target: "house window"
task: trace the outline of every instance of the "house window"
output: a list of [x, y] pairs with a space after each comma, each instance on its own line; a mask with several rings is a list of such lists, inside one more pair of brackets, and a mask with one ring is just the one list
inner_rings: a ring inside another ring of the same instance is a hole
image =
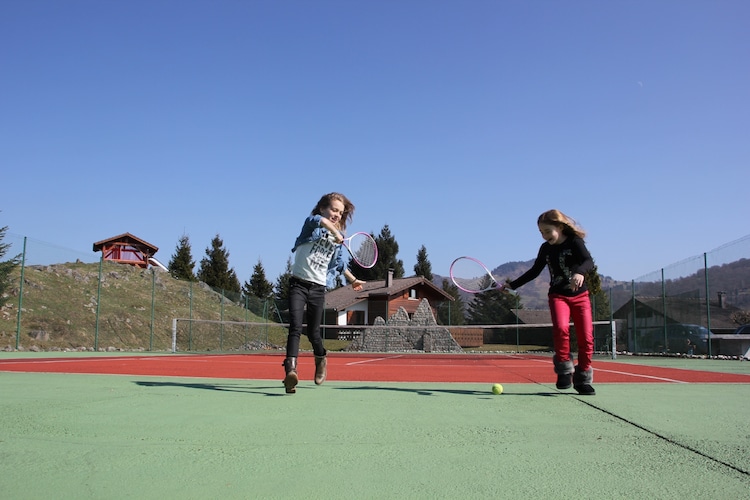
[[352, 311], [347, 311], [347, 325], [365, 325], [365, 311], [357, 310]]
[[416, 289], [413, 289], [413, 288], [409, 290], [409, 299], [417, 299], [417, 293]]

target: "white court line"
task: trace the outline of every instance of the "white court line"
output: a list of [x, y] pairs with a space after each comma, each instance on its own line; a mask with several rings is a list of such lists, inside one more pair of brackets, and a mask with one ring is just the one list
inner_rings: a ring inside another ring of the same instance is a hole
[[[4, 360], [0, 365], [6, 364], [10, 365], [15, 364], [46, 364], [69, 363], [78, 363], [95, 361], [99, 361], [112, 363], [114, 361], [119, 361], [124, 358], [72, 358], [50, 359], [43, 360], [29, 359], [22, 359]], [[145, 359], [153, 359], [155, 358], [142, 357], [137, 358], [127, 358], [130, 359], [138, 360]], [[155, 359], [164, 359], [158, 357]]]
[[[617, 371], [613, 370], [600, 369], [595, 367], [594, 370], [594, 375], [598, 372], [603, 372], [616, 374], [628, 376], [632, 377], [643, 378], [662, 381], [667, 382], [688, 384], [689, 382], [685, 381], [653, 376], [647, 375], [636, 374], [628, 372]], [[550, 362], [545, 360], [539, 360], [533, 359], [530, 361], [541, 362]]]
[[[356, 361], [347, 363], [343, 366], [350, 366], [374, 362], [386, 361], [410, 356], [406, 354], [401, 355], [397, 355], [385, 357], [374, 358], [361, 361]], [[504, 354], [501, 356], [529, 361], [533, 363], [550, 363], [550, 360], [536, 359], [531, 359], [527, 358], [523, 355], [515, 354]], [[446, 363], [444, 359], [439, 362], [431, 363], [410, 364], [409, 367], [442, 367], [453, 366], [449, 363]], [[496, 364], [484, 364], [472, 367], [479, 368], [495, 369], [499, 366]], [[482, 363], [487, 363], [494, 360], [484, 360], [480, 358], [477, 358], [472, 361], [478, 361]], [[460, 363], [454, 366], [463, 367], [467, 365]], [[521, 365], [520, 368], [526, 367], [526, 365]]]
[[375, 358], [361, 361], [357, 361], [344, 364], [346, 365], [344, 366], [350, 366], [374, 362], [400, 358], [404, 356], [405, 355], [398, 355], [394, 356], [384, 357], [379, 358]]
[[637, 374], [626, 372], [599, 369], [595, 368], [594, 373], [598, 372], [602, 372], [618, 374], [633, 377], [637, 377], [676, 383], [682, 383], [686, 384], [690, 382], [685, 381], [653, 376]]

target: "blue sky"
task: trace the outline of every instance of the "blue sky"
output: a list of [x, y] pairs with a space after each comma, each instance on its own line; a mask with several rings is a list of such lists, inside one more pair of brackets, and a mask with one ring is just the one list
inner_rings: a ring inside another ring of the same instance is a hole
[[557, 207], [577, 219], [588, 232], [587, 242], [602, 274], [627, 281], [747, 235], [750, 140], [750, 3], [744, 0], [473, 1], [345, 1], [11, 0], [0, 3], [0, 160], [3, 184], [0, 223], [11, 233], [93, 256], [92, 243], [127, 231], [159, 247], [156, 257], [167, 264], [182, 234], [189, 236], [196, 263], [218, 233], [241, 282], [248, 281], [259, 259], [272, 282], [282, 273], [303, 220], [323, 193], [340, 190], [357, 206], [352, 229], [378, 233], [386, 224], [396, 238], [407, 274], [412, 272], [420, 246], [425, 245], [435, 274], [446, 274], [454, 257], [471, 254], [492, 266], [534, 258], [541, 242], [535, 222], [540, 212]]

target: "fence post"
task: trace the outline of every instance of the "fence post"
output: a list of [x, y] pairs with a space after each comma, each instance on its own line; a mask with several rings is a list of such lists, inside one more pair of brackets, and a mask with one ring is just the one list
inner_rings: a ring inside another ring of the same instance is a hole
[[154, 267], [152, 265], [151, 269], [152, 273], [152, 286], [151, 309], [151, 319], [150, 336], [149, 351], [153, 351], [154, 328], [155, 314], [155, 281], [156, 275]]
[[224, 308], [225, 290], [221, 288], [220, 311], [220, 321], [221, 319], [220, 328], [220, 338], [219, 343], [220, 347], [220, 351], [223, 351], [223, 345], [224, 323], [223, 324], [224, 316]]
[[95, 325], [94, 351], [98, 351], [99, 320], [100, 320], [101, 294], [102, 281], [103, 267], [103, 260], [104, 252], [103, 250], [100, 258], [99, 273], [98, 281], [96, 314]]
[[276, 305], [276, 302], [270, 302], [274, 299], [266, 298], [263, 302], [263, 323], [265, 323], [264, 329], [266, 333], [266, 345], [268, 345], [268, 317], [269, 307], [273, 306], [275, 309]]
[[176, 353], [176, 348], [177, 326], [177, 318], [173, 318], [172, 321], [172, 353]]
[[612, 355], [612, 359], [616, 359], [617, 355], [616, 350], [617, 349], [616, 342], [617, 339], [616, 334], [617, 334], [615, 321], [613, 315], [612, 292], [612, 286], [609, 289], [609, 319], [611, 323], [611, 328], [612, 338], [611, 343]]
[[[193, 281], [189, 281], [189, 319], [192, 320], [193, 318]], [[192, 326], [193, 322], [189, 320], [188, 337], [188, 349], [192, 351]]]
[[[244, 318], [246, 324], [248, 322], [249, 304], [249, 299], [248, 295], [243, 295], [244, 301]], [[247, 324], [244, 325], [245, 339], [245, 345], [249, 345], [249, 329]]]
[[520, 307], [520, 295], [516, 293], [515, 299], [516, 297], [516, 312], [515, 316], [516, 324], [516, 346], [517, 350], [520, 350], [520, 329], [518, 325], [520, 324], [520, 319], [518, 313], [518, 311]]
[[632, 325], [629, 325], [629, 332], [632, 336], [633, 344], [633, 352], [638, 352], [637, 331], [636, 332], [637, 316], [636, 306], [635, 289], [635, 280], [631, 280], [631, 290], [632, 312], [632, 319], [633, 317]]
[[19, 296], [17, 317], [16, 338], [16, 344], [15, 349], [18, 350], [20, 345], [20, 336], [22, 316], [23, 290], [24, 279], [26, 247], [27, 237], [24, 236], [21, 266], [20, 275]]
[[705, 282], [706, 304], [707, 321], [708, 337], [708, 353], [709, 359], [712, 355], [712, 350], [711, 327], [710, 306], [709, 283], [708, 268], [707, 257], [707, 253], [704, 252], [703, 256], [704, 258], [704, 271]]
[[663, 326], [662, 330], [664, 343], [664, 351], [665, 353], [669, 352], [668, 338], [667, 329], [667, 312], [666, 289], [665, 277], [664, 270], [662, 267], [661, 272], [662, 299], [663, 313], [662, 318]]

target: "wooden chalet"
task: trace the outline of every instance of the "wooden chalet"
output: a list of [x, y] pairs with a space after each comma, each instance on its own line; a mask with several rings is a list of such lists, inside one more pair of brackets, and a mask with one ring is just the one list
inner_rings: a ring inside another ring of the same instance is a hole
[[129, 233], [123, 233], [123, 234], [100, 241], [93, 244], [93, 252], [101, 251], [103, 255], [103, 260], [133, 265], [142, 268], [148, 268], [149, 264], [152, 264], [164, 267], [153, 258], [159, 248]]
[[735, 313], [741, 312], [740, 308], [727, 304], [724, 292], [719, 292], [717, 301], [710, 300], [707, 309], [706, 298], [664, 297], [640, 297], [625, 304], [613, 313], [613, 317], [624, 321], [628, 327], [622, 334], [628, 350], [635, 351], [637, 347], [635, 343], [635, 338], [641, 338], [651, 332], [663, 330], [664, 325], [677, 324], [688, 324], [706, 326], [710, 323], [712, 354], [725, 355], [741, 355], [745, 359], [750, 359], [750, 339], [743, 335], [733, 335], [734, 331], [738, 326], [733, 317]]
[[388, 279], [366, 282], [362, 290], [356, 292], [350, 285], [330, 291], [326, 294], [326, 306], [324, 324], [329, 325], [372, 325], [378, 316], [386, 320], [403, 307], [410, 317], [415, 313], [423, 299], [427, 300], [432, 310], [433, 315], [437, 318], [437, 309], [442, 302], [455, 300], [452, 296], [425, 278], [420, 276], [396, 279], [389, 273]]
[[[644, 330], [659, 328], [666, 324], [678, 323], [708, 325], [708, 313], [705, 298], [663, 297], [640, 297], [626, 303], [612, 314], [614, 318], [626, 320], [629, 329]], [[737, 326], [732, 318], [732, 314], [741, 310], [737, 307], [726, 304], [720, 293], [718, 301], [709, 300], [711, 330], [715, 333], [732, 333]]]

